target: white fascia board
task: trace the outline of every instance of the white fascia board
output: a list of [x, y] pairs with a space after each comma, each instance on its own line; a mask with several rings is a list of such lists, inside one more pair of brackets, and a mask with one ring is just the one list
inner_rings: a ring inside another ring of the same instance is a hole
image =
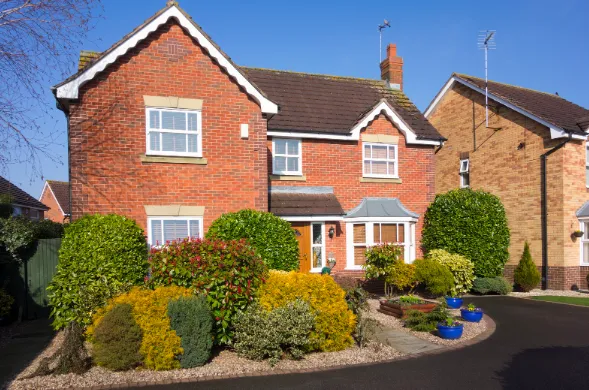
[[268, 137], [296, 138], [324, 139], [335, 140], [353, 141], [357, 141], [359, 138], [353, 138], [352, 134], [348, 135], [337, 135], [318, 133], [303, 133], [295, 132], [279, 131], [273, 130], [275, 131], [268, 131], [267, 134]]
[[362, 217], [348, 218], [344, 217], [343, 219], [346, 223], [357, 222], [412, 222], [416, 223], [418, 220], [418, 218], [408, 217]]
[[207, 50], [210, 56], [214, 58], [219, 64], [223, 68], [236, 80], [241, 87], [260, 104], [262, 113], [273, 114], [278, 113], [278, 106], [260, 93], [231, 63], [192, 23], [177, 7], [172, 6], [138, 31], [107, 55], [92, 65], [74, 79], [56, 88], [56, 97], [59, 99], [77, 99], [81, 85], [91, 80], [99, 73], [105, 70], [106, 67], [116, 61], [116, 59], [126, 53], [168, 21], [172, 17], [176, 18], [182, 27], [188, 31], [193, 38], [197, 40], [199, 44]]
[[[488, 93], [488, 97], [493, 100], [549, 128], [550, 130], [551, 139], [562, 138], [568, 138], [570, 133], [532, 114], [531, 113], [516, 106], [506, 100], [499, 97], [491, 93]], [[463, 85], [475, 91], [485, 95], [485, 90], [465, 81], [458, 77], [453, 76], [446, 84], [438, 95], [430, 105], [425, 113], [426, 119], [452, 86], [454, 82], [458, 82]], [[587, 136], [573, 134], [572, 139], [586, 140]]]
[[46, 211], [50, 209], [48, 208], [42, 208], [34, 206], [26, 205], [18, 203], [13, 203], [10, 205], [15, 206], [16, 206], [24, 208], [35, 209], [41, 211]]
[[388, 116], [404, 135], [407, 144], [432, 145], [436, 146], [441, 144], [443, 141], [425, 140], [418, 140], [416, 135], [412, 130], [402, 119], [396, 112], [387, 102], [383, 100], [379, 103], [359, 122], [351, 130], [352, 135], [355, 140], [359, 139], [361, 130], [368, 126], [368, 124], [376, 118], [382, 111]]
[[320, 222], [327, 221], [339, 221], [343, 220], [343, 216], [280, 216], [280, 218], [290, 222], [301, 222], [312, 221], [310, 222], [316, 221]]

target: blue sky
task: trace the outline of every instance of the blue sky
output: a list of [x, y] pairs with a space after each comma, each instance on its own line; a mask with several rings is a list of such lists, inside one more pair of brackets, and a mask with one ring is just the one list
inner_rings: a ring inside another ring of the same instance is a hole
[[[589, 4], [588, 0], [471, 1], [397, 1], [313, 1], [301, 0], [294, 2], [270, 1], [213, 1], [179, 0], [180, 4], [229, 56], [239, 65], [368, 78], [380, 78], [377, 25], [386, 17], [393, 25], [383, 33], [383, 48], [391, 41], [397, 44], [398, 54], [404, 58], [404, 90], [423, 111], [453, 71], [484, 77], [483, 52], [477, 49], [478, 30], [495, 29], [497, 49], [490, 53], [489, 79], [548, 92], [557, 92], [565, 98], [589, 109], [589, 44], [586, 39]], [[104, 0], [104, 14], [81, 49], [103, 51], [166, 4], [165, 0]], [[45, 179], [68, 180], [65, 117], [55, 109], [54, 113], [57, 123], [48, 118], [47, 125], [60, 130], [59, 144], [51, 151], [62, 160], [63, 166], [44, 160], [43, 171]], [[6, 177], [34, 196], [39, 197], [44, 181], [39, 177], [32, 177], [29, 166], [10, 166]], [[72, 73], [77, 68], [72, 62]]]

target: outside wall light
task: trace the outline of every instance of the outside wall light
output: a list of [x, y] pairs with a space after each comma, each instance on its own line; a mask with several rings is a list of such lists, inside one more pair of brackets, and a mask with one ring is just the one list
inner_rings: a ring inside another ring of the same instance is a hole
[[328, 234], [329, 238], [333, 238], [335, 234], [335, 230], [333, 226], [329, 228]]

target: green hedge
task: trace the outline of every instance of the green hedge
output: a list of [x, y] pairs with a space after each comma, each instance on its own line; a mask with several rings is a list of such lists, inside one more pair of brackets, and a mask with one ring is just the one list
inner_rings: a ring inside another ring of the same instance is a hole
[[436, 249], [443, 249], [451, 253], [463, 255], [474, 263], [476, 277], [491, 277], [501, 275], [505, 264], [509, 257], [510, 233], [504, 208], [498, 196], [482, 191], [474, 191], [470, 189], [458, 189], [437, 196], [426, 212], [422, 237], [422, 244], [426, 252]]
[[207, 233], [206, 237], [210, 239], [232, 240], [247, 239], [264, 261], [269, 269], [289, 271], [299, 269], [299, 246], [290, 223], [268, 212], [263, 212], [247, 209], [236, 212], [224, 214], [212, 223]]
[[85, 216], [66, 226], [65, 234], [59, 252], [59, 261], [56, 273], [48, 288], [54, 329], [61, 329], [73, 321], [85, 326], [90, 324], [94, 312], [113, 296], [128, 289], [133, 285], [142, 283], [147, 272], [147, 246], [143, 231], [134, 220], [114, 214]]

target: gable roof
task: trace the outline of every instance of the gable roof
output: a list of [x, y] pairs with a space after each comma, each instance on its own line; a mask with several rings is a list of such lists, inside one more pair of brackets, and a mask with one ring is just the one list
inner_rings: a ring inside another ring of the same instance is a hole
[[252, 84], [241, 72], [231, 60], [191, 18], [187, 13], [177, 6], [176, 2], [170, 2], [167, 6], [155, 14], [104, 52], [94, 58], [86, 61], [90, 64], [52, 88], [57, 99], [77, 99], [79, 90], [82, 85], [91, 80], [99, 73], [103, 71], [121, 56], [125, 54], [171, 19], [175, 19], [208, 53], [248, 94], [260, 104], [261, 111], [265, 113], [274, 114], [278, 112], [278, 106], [267, 98], [263, 92]]
[[69, 215], [70, 211], [70, 192], [69, 183], [61, 181], [47, 180], [43, 189], [40, 199], [42, 198], [46, 190], [51, 191], [59, 207], [61, 212], [64, 216]]
[[439, 141], [444, 139], [403, 92], [389, 87], [385, 81], [377, 80], [303, 73], [255, 68], [240, 67], [250, 80], [266, 92], [271, 99], [280, 105], [280, 113], [268, 120], [268, 131], [292, 132], [296, 134], [307, 133], [322, 133], [328, 135], [349, 137], [352, 130], [359, 123], [382, 101], [386, 101], [389, 106], [415, 134], [417, 140], [434, 140]]
[[4, 178], [0, 176], [0, 195], [8, 195], [13, 199], [12, 204], [27, 207], [43, 210], [49, 210], [49, 208], [45, 205], [27, 193]]
[[[489, 98], [513, 109], [550, 128], [552, 138], [567, 137], [569, 133], [576, 138], [584, 138], [589, 127], [589, 110], [564, 99], [560, 96], [493, 81], [488, 81]], [[454, 73], [426, 110], [424, 116], [429, 117], [441, 99], [454, 83], [457, 82], [479, 92], [484, 94], [485, 80], [477, 77], [462, 74]]]

